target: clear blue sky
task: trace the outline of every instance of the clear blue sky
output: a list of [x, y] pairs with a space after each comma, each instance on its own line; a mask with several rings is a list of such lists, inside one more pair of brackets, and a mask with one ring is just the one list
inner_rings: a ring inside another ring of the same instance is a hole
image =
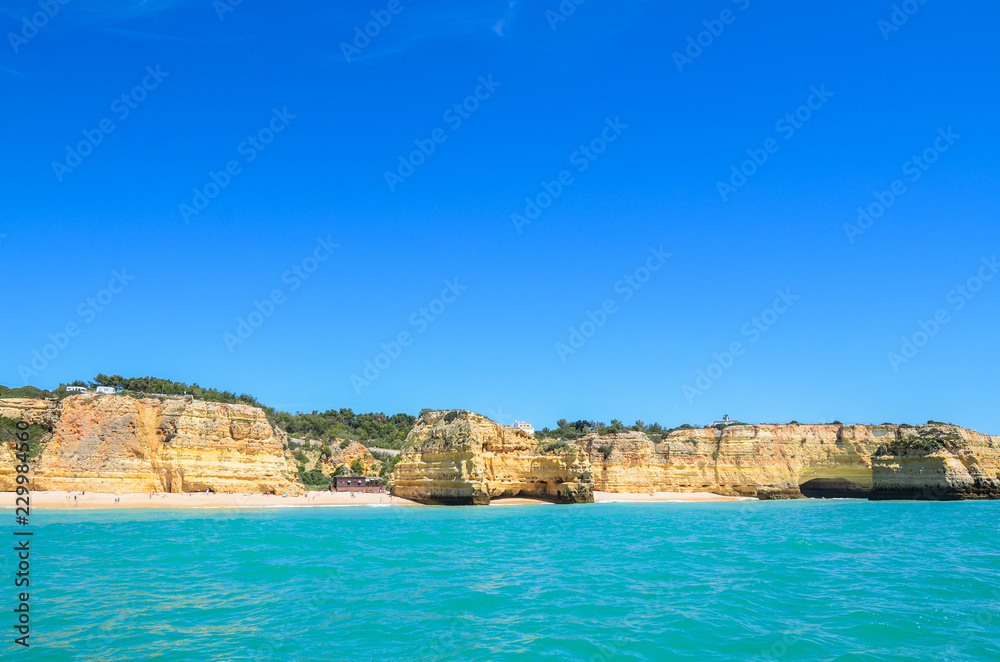
[[[98, 2], [72, 0], [35, 31], [21, 20], [43, 10], [36, 2], [4, 3], [0, 79], [5, 87], [0, 246], [5, 275], [0, 384], [49, 386], [100, 372], [159, 376], [247, 393], [288, 411], [346, 407], [389, 412], [459, 407], [542, 426], [561, 418], [705, 424], [727, 413], [751, 422], [923, 422], [933, 417], [1000, 434], [997, 388], [1000, 277], [958, 292], [1000, 249], [997, 105], [1000, 52], [995, 33], [1000, 7], [984, 2], [928, 2], [894, 26], [892, 2], [584, 2], [564, 17], [556, 0], [463, 3], [426, 0], [318, 3]], [[905, 364], [888, 358], [940, 310], [948, 318]], [[379, 353], [405, 331], [410, 341], [369, 384], [351, 383]], [[554, 183], [565, 170], [561, 193], [530, 225], [512, 218]], [[281, 303], [244, 339], [237, 325], [277, 288]], [[610, 315], [583, 343], [570, 333], [609, 301]], [[36, 375], [24, 375], [51, 335], [64, 342]], [[877, 204], [876, 191], [891, 205], [857, 233], [858, 207]], [[764, 162], [744, 181], [732, 175], [752, 155]], [[432, 154], [400, 168], [419, 143]], [[797, 299], [768, 314], [780, 290]], [[369, 44], [354, 36], [379, 17]], [[104, 294], [116, 269], [128, 283]], [[448, 279], [461, 292], [437, 303]], [[717, 377], [699, 389], [699, 369]], [[724, 352], [741, 341], [731, 366]], [[317, 237], [338, 246], [327, 256]], [[622, 279], [647, 277], [639, 290]], [[291, 269], [316, 269], [303, 281]], [[59, 337], [69, 323], [78, 335]]]

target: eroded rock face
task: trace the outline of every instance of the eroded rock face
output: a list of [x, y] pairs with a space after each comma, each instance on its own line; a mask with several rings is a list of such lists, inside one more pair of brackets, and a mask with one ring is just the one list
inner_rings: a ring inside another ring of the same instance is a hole
[[492, 498], [520, 496], [540, 498], [562, 503], [593, 503], [593, 480], [589, 461], [572, 447], [543, 450], [533, 436], [519, 430], [503, 427], [478, 414], [457, 410], [428, 412], [421, 416], [408, 436], [401, 461], [395, 468], [393, 494], [424, 503], [458, 505], [486, 505]]
[[940, 425], [902, 429], [899, 438], [877, 449], [873, 461], [874, 488], [870, 497], [874, 500], [904, 499], [909, 500], [942, 500], [997, 499], [1000, 495], [1000, 439], [957, 427]]
[[[286, 456], [280, 440], [261, 409], [246, 405], [212, 403], [178, 398], [162, 399], [137, 399], [129, 396], [86, 394], [71, 396], [58, 403], [26, 399], [0, 400], [0, 416], [37, 422], [52, 431], [39, 458], [32, 464], [35, 490], [79, 490], [101, 492], [191, 492], [204, 491], [303, 494], [303, 488], [295, 479], [295, 467]], [[13, 490], [12, 467], [0, 457], [0, 490]]]
[[[996, 446], [992, 437], [950, 426], [944, 434], [934, 426], [738, 425], [720, 431], [713, 429], [675, 430], [657, 444], [638, 431], [605, 436], [589, 435], [576, 441], [587, 454], [593, 467], [596, 491], [649, 493], [657, 491], [688, 492], [702, 491], [767, 499], [782, 498], [915, 498], [912, 486], [924, 480], [930, 490], [943, 494], [989, 494], [997, 474]], [[941, 459], [879, 458], [871, 459], [879, 447], [909, 436], [932, 436], [954, 435], [953, 462], [941, 471], [939, 484], [925, 478], [931, 475], [926, 468], [920, 473], [919, 462], [941, 462]], [[892, 466], [907, 464], [902, 460], [913, 461], [913, 471]], [[891, 492], [896, 497], [877, 497]]]
[[871, 454], [878, 445], [881, 432], [858, 426], [851, 427], [810, 425], [768, 426], [731, 426], [722, 431], [711, 429], [675, 430], [657, 444], [643, 433], [631, 432], [602, 436], [593, 434], [576, 441], [587, 453], [594, 468], [595, 490], [611, 492], [712, 492], [726, 495], [762, 498], [801, 498], [800, 485], [809, 484], [811, 496], [840, 496], [846, 491], [858, 496], [866, 496], [872, 487]]

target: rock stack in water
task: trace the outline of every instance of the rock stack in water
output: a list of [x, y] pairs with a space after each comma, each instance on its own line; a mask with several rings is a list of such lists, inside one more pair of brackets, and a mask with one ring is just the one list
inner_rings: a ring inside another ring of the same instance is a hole
[[407, 438], [401, 459], [394, 472], [393, 494], [422, 503], [456, 505], [485, 505], [497, 497], [533, 497], [560, 503], [593, 503], [593, 477], [589, 463], [578, 447], [563, 443], [540, 442], [524, 431], [499, 425], [481, 415], [462, 410], [425, 412], [418, 420]]

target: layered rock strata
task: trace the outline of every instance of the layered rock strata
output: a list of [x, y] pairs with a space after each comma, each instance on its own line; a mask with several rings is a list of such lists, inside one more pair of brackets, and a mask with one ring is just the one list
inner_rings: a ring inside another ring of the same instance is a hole
[[435, 411], [423, 414], [408, 435], [401, 459], [393, 474], [393, 494], [423, 503], [455, 505], [486, 505], [492, 499], [504, 497], [534, 497], [561, 503], [593, 503], [593, 478], [588, 460], [577, 448], [563, 444], [545, 446], [523, 431], [501, 426], [483, 416], [466, 411]]
[[[915, 498], [923, 489], [953, 498], [987, 498], [995, 488], [998, 468], [997, 439], [952, 426], [735, 425], [720, 431], [712, 428], [675, 430], [656, 443], [643, 433], [632, 432], [601, 436], [592, 434], [575, 441], [587, 454], [593, 469], [596, 490], [611, 492], [705, 492], [761, 498]], [[891, 454], [896, 442], [910, 438], [930, 440], [941, 437], [950, 445], [946, 456], [911, 457]], [[939, 463], [932, 474], [921, 463]], [[873, 459], [880, 447], [886, 451]]]
[[[197, 492], [201, 491], [303, 494], [303, 487], [296, 481], [294, 464], [287, 458], [279, 438], [261, 409], [247, 405], [204, 402], [183, 398], [136, 398], [120, 395], [81, 394], [65, 398], [61, 402], [21, 399], [0, 400], [0, 417], [37, 423], [50, 432], [39, 457], [31, 464], [35, 490], [74, 490], [104, 492]], [[12, 457], [9, 446], [3, 450], [11, 457], [0, 459], [0, 490], [13, 490]]]
[[876, 450], [873, 460], [874, 488], [871, 495], [872, 500], [902, 499], [913, 500], [945, 500], [1000, 499], [1000, 439], [957, 427], [939, 425], [902, 429], [898, 438]]

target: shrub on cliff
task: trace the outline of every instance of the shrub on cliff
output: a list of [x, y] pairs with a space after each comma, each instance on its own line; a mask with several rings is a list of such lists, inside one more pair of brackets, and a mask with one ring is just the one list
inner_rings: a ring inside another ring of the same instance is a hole
[[232, 404], [245, 404], [260, 407], [270, 414], [275, 410], [263, 406], [255, 397], [244, 393], [238, 395], [232, 392], [200, 387], [197, 383], [190, 384], [154, 377], [133, 377], [127, 378], [120, 375], [107, 375], [100, 373], [94, 378], [93, 383], [99, 386], [110, 386], [134, 393], [138, 395], [151, 394], [180, 395], [188, 394], [199, 400]]
[[[357, 441], [370, 446], [399, 449], [416, 421], [416, 417], [402, 413], [391, 415], [380, 413], [355, 414], [349, 407], [323, 412], [314, 411], [310, 413], [278, 411], [260, 403], [253, 395], [236, 393], [153, 377], [124, 377], [117, 375], [98, 374], [92, 382], [97, 385], [117, 387], [140, 396], [151, 393], [174, 395], [188, 394], [199, 400], [232, 404], [246, 404], [261, 408], [271, 423], [294, 437], [319, 439], [342, 438]], [[11, 390], [0, 387], [0, 397], [47, 397], [61, 394], [27, 387], [17, 390], [18, 394], [3, 396], [3, 390]], [[79, 385], [87, 385], [81, 382], [73, 382]]]
[[396, 449], [402, 448], [403, 442], [415, 423], [416, 417], [402, 413], [389, 416], [383, 413], [356, 414], [348, 408], [323, 412], [300, 413], [274, 412], [271, 422], [292, 435], [323, 439], [341, 438], [345, 440], [341, 446], [346, 447], [353, 440], [368, 446]]
[[36, 388], [32, 386], [27, 386], [16, 388], [9, 388], [4, 386], [0, 386], [0, 398], [21, 398], [42, 399], [53, 396], [53, 392]]
[[[625, 432], [629, 430], [643, 432], [653, 435], [663, 434], [664, 428], [657, 423], [647, 425], [641, 421], [636, 421], [635, 425], [627, 428], [619, 419], [613, 419], [610, 425], [606, 425], [602, 422], [579, 420], [572, 422], [560, 418], [557, 422], [558, 427], [552, 431], [547, 427], [537, 431], [535, 435], [537, 439], [550, 439], [573, 440], [581, 438], [588, 434], [593, 433], [604, 435]], [[684, 429], [693, 429], [690, 425]]]
[[543, 454], [566, 454], [579, 452], [579, 449], [575, 446], [561, 440], [557, 440], [555, 441], [549, 441], [539, 442], [537, 445], [538, 451]]
[[397, 464], [401, 461], [402, 455], [396, 455], [384, 454], [376, 452], [372, 454], [383, 463], [379, 472], [379, 476], [386, 479], [390, 478]]
[[877, 457], [898, 456], [910, 454], [928, 454], [947, 449], [944, 442], [936, 439], [929, 439], [913, 437], [893, 441], [887, 444], [879, 446], [873, 455]]
[[313, 470], [305, 471], [299, 473], [299, 479], [304, 485], [319, 486], [329, 486], [331, 479], [320, 471], [315, 469]]
[[37, 425], [32, 424], [25, 430], [18, 430], [17, 425], [18, 421], [13, 419], [0, 416], [0, 443], [6, 444], [13, 443], [18, 443], [17, 434], [26, 432], [29, 436], [28, 441], [28, 456], [30, 460], [39, 457], [50, 437], [50, 432]]

